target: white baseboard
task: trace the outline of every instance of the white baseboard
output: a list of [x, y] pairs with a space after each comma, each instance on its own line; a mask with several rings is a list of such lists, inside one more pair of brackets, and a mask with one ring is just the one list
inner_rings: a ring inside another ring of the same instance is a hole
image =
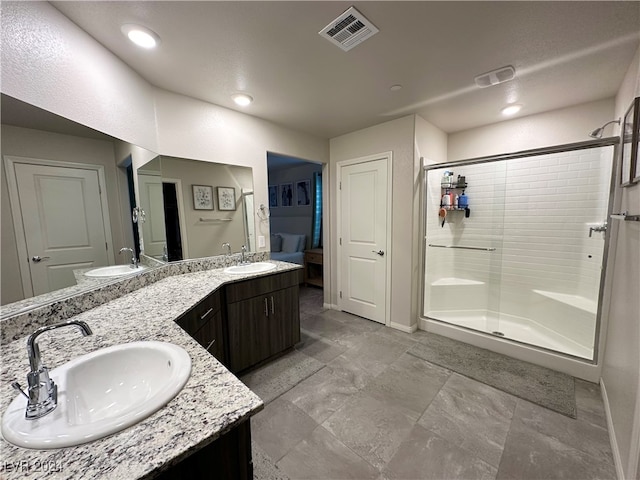
[[323, 308], [326, 309], [335, 310], [339, 310], [338, 306], [335, 304], [323, 303]]
[[388, 326], [388, 327], [396, 329], [402, 331], [406, 333], [414, 333], [418, 328], [417, 324], [414, 324], [410, 326], [408, 326], [401, 324], [393, 322], [390, 322]]
[[600, 382], [601, 392], [605, 410], [607, 425], [614, 462], [616, 474], [618, 480], [624, 480], [624, 471], [615, 433], [609, 402], [605, 385], [603, 380], [601, 377]]

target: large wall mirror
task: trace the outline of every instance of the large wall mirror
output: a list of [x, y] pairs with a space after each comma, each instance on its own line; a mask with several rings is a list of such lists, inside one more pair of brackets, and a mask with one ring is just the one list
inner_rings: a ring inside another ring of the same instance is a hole
[[[16, 302], [26, 308], [82, 292], [104, 283], [115, 281], [114, 277], [91, 278], [81, 274], [96, 267], [130, 263], [130, 254], [119, 252], [122, 247], [134, 249], [135, 239], [131, 216], [131, 198], [128, 177], [133, 178], [132, 162], [143, 163], [157, 154], [102, 133], [3, 94], [0, 99], [1, 111], [2, 196], [1, 241], [1, 301], [3, 306]], [[3, 308], [3, 315], [15, 309]]]
[[253, 174], [251, 168], [161, 155], [136, 169], [140, 205], [145, 212], [145, 222], [141, 224], [142, 246], [143, 253], [158, 260], [175, 261], [218, 255], [227, 252], [221, 245], [228, 242], [234, 252], [240, 251], [242, 245], [246, 246], [248, 251], [255, 251], [255, 235], [253, 189]]
[[[162, 156], [2, 94], [0, 98], [2, 175], [1, 202], [1, 291], [2, 317], [89, 290], [117, 278], [87, 279], [77, 272], [105, 265], [124, 264], [130, 261], [129, 253], [119, 254], [121, 248], [135, 248], [136, 240], [135, 230], [139, 230], [145, 253], [155, 258], [174, 260], [223, 254], [221, 244], [228, 241], [237, 252], [243, 244], [255, 251], [252, 172], [250, 168]], [[194, 208], [194, 185], [212, 186], [213, 210]], [[146, 222], [133, 225], [131, 215], [134, 204], [146, 210]], [[73, 191], [92, 194], [77, 201], [66, 195]], [[177, 235], [181, 240], [181, 251], [173, 249]], [[130, 186], [137, 182], [137, 202], [131, 199], [136, 196]], [[219, 206], [218, 193], [224, 195], [223, 210]], [[167, 231], [172, 238], [167, 242]]]

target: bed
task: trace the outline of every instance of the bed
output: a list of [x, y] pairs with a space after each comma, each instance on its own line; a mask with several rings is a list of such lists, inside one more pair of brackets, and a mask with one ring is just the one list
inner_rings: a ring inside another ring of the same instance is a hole
[[271, 243], [271, 251], [270, 255], [273, 260], [288, 262], [303, 265], [304, 263], [304, 251], [306, 243], [306, 235], [302, 234], [276, 233], [271, 235], [270, 239]]

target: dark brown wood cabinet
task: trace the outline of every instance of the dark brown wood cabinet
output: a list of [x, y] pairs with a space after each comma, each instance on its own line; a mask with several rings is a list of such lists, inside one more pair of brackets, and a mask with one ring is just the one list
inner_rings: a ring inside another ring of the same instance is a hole
[[[231, 283], [212, 293], [177, 319], [177, 323], [199, 343], [234, 373], [242, 372], [294, 346], [300, 339], [300, 331], [298, 270], [284, 272]], [[190, 478], [203, 478], [251, 480], [253, 476], [250, 424], [247, 420], [209, 445], [194, 453], [159, 475], [162, 480]]]
[[251, 450], [251, 440], [250, 421], [246, 420], [210, 444], [192, 454], [177, 464], [155, 477], [161, 480], [206, 479], [225, 480], [253, 480], [253, 466]]
[[321, 248], [305, 250], [304, 255], [304, 281], [306, 285], [313, 285], [323, 288], [323, 249]]
[[299, 295], [298, 270], [287, 271], [232, 283], [212, 293], [175, 321], [199, 343], [234, 373], [238, 373], [258, 364], [290, 348], [300, 341]]
[[220, 291], [215, 291], [176, 320], [179, 325], [201, 345], [221, 362], [226, 364], [227, 360], [226, 356], [221, 295]]
[[229, 368], [234, 372], [239, 372], [247, 369], [290, 348], [300, 340], [299, 299], [298, 277], [297, 270], [235, 283], [226, 287], [226, 302]]

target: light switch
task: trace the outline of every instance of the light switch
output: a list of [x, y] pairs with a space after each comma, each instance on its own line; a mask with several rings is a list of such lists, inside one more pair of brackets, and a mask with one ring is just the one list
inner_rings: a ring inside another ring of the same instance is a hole
[[260, 248], [264, 248], [266, 245], [265, 236], [261, 235], [259, 236], [258, 237], [258, 247]]

